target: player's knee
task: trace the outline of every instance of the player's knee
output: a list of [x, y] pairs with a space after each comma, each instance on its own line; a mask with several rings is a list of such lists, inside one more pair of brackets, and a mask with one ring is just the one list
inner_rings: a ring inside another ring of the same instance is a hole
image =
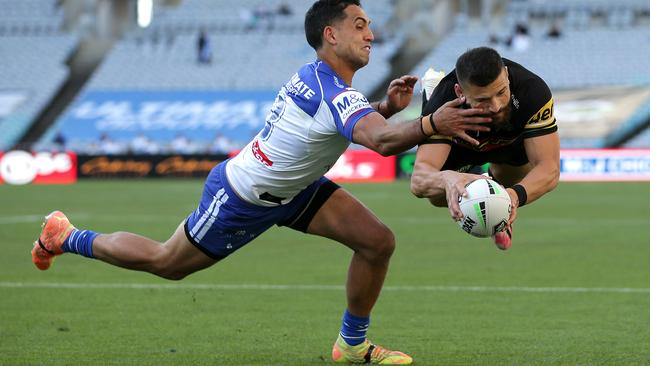
[[175, 267], [173, 263], [167, 264], [163, 264], [166, 262], [157, 262], [156, 270], [152, 272], [162, 278], [169, 280], [176, 281], [181, 280], [187, 276], [191, 273]]
[[367, 255], [368, 259], [373, 262], [384, 262], [390, 259], [395, 249], [395, 234], [386, 226], [382, 224], [381, 228], [373, 230], [373, 234], [369, 238], [372, 242], [371, 249]]
[[395, 235], [390, 229], [386, 228], [382, 234], [382, 240], [380, 241], [379, 252], [387, 257], [391, 256], [395, 249]]

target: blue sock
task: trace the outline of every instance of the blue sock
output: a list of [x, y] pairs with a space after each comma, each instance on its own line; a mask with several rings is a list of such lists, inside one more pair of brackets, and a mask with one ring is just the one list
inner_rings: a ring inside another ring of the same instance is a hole
[[67, 238], [62, 246], [63, 252], [79, 254], [86, 257], [90, 258], [94, 258], [92, 246], [93, 240], [100, 234], [95, 232], [87, 230], [83, 230], [73, 229], [72, 233]]
[[348, 345], [354, 346], [360, 344], [364, 342], [366, 338], [366, 333], [369, 326], [370, 318], [368, 317], [360, 317], [350, 314], [347, 308], [343, 317], [341, 330], [340, 333], [341, 337], [345, 340]]

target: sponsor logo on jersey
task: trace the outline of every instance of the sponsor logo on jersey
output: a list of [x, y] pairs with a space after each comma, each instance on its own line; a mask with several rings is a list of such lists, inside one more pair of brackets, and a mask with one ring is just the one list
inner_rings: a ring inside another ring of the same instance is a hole
[[336, 86], [341, 89], [343, 89], [346, 87], [340, 83], [339, 79], [335, 76], [333, 76], [333, 80], [335, 85]]
[[547, 127], [553, 124], [555, 120], [553, 111], [554, 105], [552, 97], [540, 110], [529, 119], [526, 125], [526, 129], [535, 128]]
[[303, 95], [307, 99], [311, 99], [316, 93], [306, 84], [300, 78], [298, 74], [294, 74], [290, 81], [285, 85], [287, 93], [295, 95]]
[[338, 114], [343, 125], [345, 125], [350, 117], [356, 112], [366, 108], [370, 108], [370, 104], [364, 95], [355, 90], [350, 88], [348, 90], [336, 96], [333, 101], [333, 104]]
[[262, 163], [267, 166], [272, 166], [274, 162], [270, 160], [264, 153], [261, 149], [259, 145], [259, 141], [256, 140], [252, 145], [252, 152], [255, 158]]
[[513, 105], [516, 109], [519, 109], [520, 107], [520, 103], [518, 99], [516, 98], [514, 94], [512, 94], [511, 97]]

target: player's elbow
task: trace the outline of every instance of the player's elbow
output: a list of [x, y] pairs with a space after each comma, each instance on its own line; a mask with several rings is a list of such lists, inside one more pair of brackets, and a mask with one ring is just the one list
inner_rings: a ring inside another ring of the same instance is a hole
[[373, 150], [381, 155], [381, 156], [386, 157], [394, 155], [400, 152], [401, 151], [396, 150], [394, 147], [389, 144], [385, 143], [377, 143], [374, 149]]
[[395, 155], [404, 151], [406, 148], [401, 147], [395, 134], [389, 128], [384, 128], [374, 132], [369, 138], [370, 148], [384, 157]]
[[555, 189], [557, 186], [559, 182], [560, 176], [560, 171], [559, 167], [554, 167], [549, 173], [549, 177], [548, 190], [549, 192]]
[[425, 187], [424, 183], [425, 183], [421, 176], [418, 176], [420, 175], [414, 173], [411, 178], [410, 185], [410, 190], [413, 195], [419, 198], [421, 198], [425, 197]]
[[386, 149], [382, 150], [378, 153], [383, 157], [387, 157], [395, 155], [399, 153], [400, 152], [399, 150], [389, 149]]

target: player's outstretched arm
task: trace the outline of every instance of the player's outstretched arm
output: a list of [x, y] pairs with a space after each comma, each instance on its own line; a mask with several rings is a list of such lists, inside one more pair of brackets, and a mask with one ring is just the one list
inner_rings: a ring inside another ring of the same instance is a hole
[[[443, 105], [431, 115], [427, 115], [408, 122], [388, 123], [381, 113], [371, 113], [361, 118], [354, 127], [352, 139], [355, 143], [362, 145], [385, 156], [397, 154], [412, 148], [426, 138], [435, 134], [449, 136], [456, 136], [472, 143], [479, 143], [467, 135], [466, 130], [489, 131], [488, 127], [477, 124], [491, 122], [491, 118], [475, 116], [479, 113], [485, 113], [483, 109], [462, 109], [458, 108], [462, 103], [463, 98], [458, 98]], [[437, 112], [439, 117], [434, 117]]]
[[[525, 203], [531, 203], [552, 190], [557, 186], [559, 180], [560, 170], [560, 145], [558, 132], [554, 132], [546, 135], [530, 138], [524, 140], [524, 147], [532, 168], [519, 184], [525, 188], [527, 198]], [[521, 206], [517, 194], [512, 189], [508, 189], [509, 193], [514, 197], [515, 206]]]
[[452, 146], [445, 144], [426, 144], [419, 147], [417, 152], [415, 165], [411, 180], [411, 191], [416, 197], [423, 198], [428, 198], [432, 204], [443, 207], [447, 205], [451, 216], [456, 222], [464, 216], [458, 204], [459, 198], [466, 195], [466, 185], [477, 179], [485, 179], [485, 176], [455, 172], [450, 170], [440, 170], [447, 158]]
[[427, 144], [419, 146], [416, 155], [413, 172], [411, 177], [410, 186], [411, 191], [417, 198], [443, 198], [446, 192], [446, 186], [441, 169], [447, 159], [451, 149], [451, 145], [440, 143], [442, 144]]
[[433, 134], [432, 129], [425, 124], [429, 123], [422, 117], [410, 121], [395, 123], [388, 123], [381, 114], [373, 112], [366, 115], [359, 120], [354, 127], [353, 134], [353, 142], [364, 146], [384, 156], [388, 156], [403, 152], [415, 146], [422, 141]]

